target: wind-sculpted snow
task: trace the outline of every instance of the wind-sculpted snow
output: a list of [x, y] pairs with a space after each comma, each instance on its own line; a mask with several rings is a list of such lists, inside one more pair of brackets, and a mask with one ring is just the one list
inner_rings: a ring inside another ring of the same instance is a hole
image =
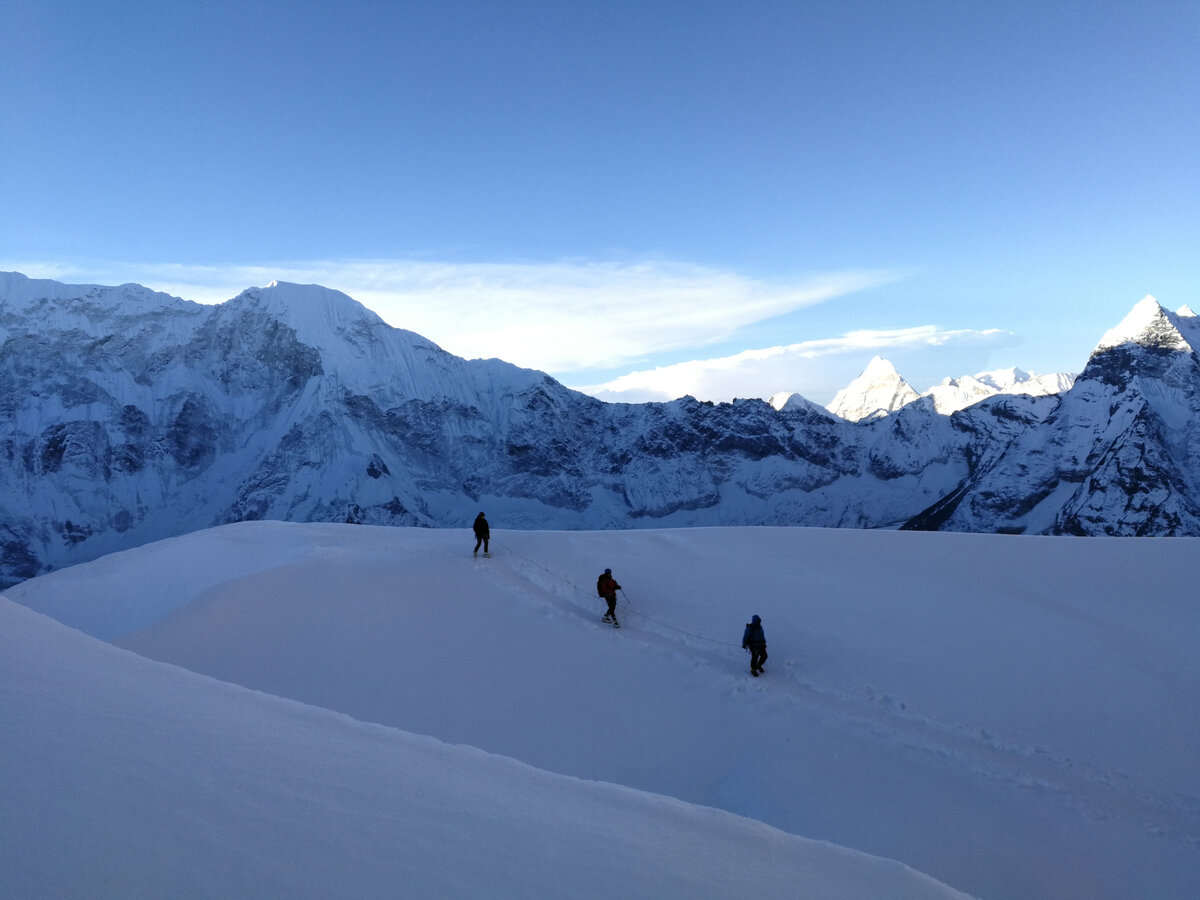
[[[462, 360], [415, 334], [391, 327], [342, 293], [318, 286], [278, 284], [248, 290], [219, 306], [202, 306], [132, 285], [111, 288], [61, 285], [8, 273], [0, 285], [0, 584], [164, 537], [232, 521], [266, 519], [444, 527], [462, 525], [483, 507], [510, 527], [571, 529], [740, 524], [931, 528], [1081, 534], [1200, 534], [1194, 473], [1200, 458], [1196, 362], [1187, 340], [1197, 329], [1194, 315], [1166, 313], [1150, 298], [1104, 340], [1076, 385], [1061, 396], [996, 395], [946, 416], [931, 396], [856, 424], [794, 396], [779, 410], [757, 399], [714, 404], [685, 397], [668, 403], [608, 404], [570, 390], [544, 374], [493, 360]], [[1016, 370], [977, 378], [1000, 390], [1025, 384]]]
[[[987, 900], [1191, 900], [1200, 894], [1200, 657], [1195, 652], [1200, 551], [1196, 539], [1025, 537], [802, 528], [713, 528], [554, 532], [492, 529], [491, 558], [471, 558], [471, 531], [243, 522], [149, 545], [31, 579], [6, 597], [170, 668], [125, 654], [0, 602], [0, 809], [0, 896], [96, 896], [50, 890], [75, 873], [125, 871], [128, 896], [180, 896], [157, 878], [235, 872], [261, 896], [354, 895], [477, 896], [735, 896], [752, 887], [759, 897], [924, 897], [911, 870], [859, 856], [832, 881], [801, 837], [891, 859]], [[762, 616], [770, 654], [763, 677], [751, 678], [739, 638], [751, 614]], [[621, 585], [618, 632], [603, 623], [594, 578], [609, 566]], [[365, 893], [354, 888], [390, 877], [415, 878]], [[410, 859], [427, 854], [444, 865], [424, 867]]]
[[233, 686], [124, 653], [0, 597], [0, 782], [6, 788], [0, 810], [0, 897], [65, 899], [107, 897], [232, 898], [288, 897], [297, 900], [349, 897], [373, 900], [401, 897], [724, 898], [748, 891], [762, 898], [792, 898], [797, 889], [834, 900], [947, 900], [969, 898], [898, 863], [808, 840], [727, 813], [621, 787], [551, 774], [508, 759]]

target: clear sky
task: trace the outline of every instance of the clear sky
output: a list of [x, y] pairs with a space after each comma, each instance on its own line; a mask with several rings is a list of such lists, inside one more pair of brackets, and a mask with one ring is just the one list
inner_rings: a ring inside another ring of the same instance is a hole
[[549, 372], [572, 387], [598, 387], [635, 371], [633, 400], [688, 393], [714, 400], [796, 391], [822, 404], [880, 354], [921, 391], [944, 378], [1014, 365], [1038, 373], [1080, 370], [1095, 342], [1147, 293], [1169, 308], [1200, 304], [1200, 1], [1102, 0], [1020, 2], [593, 0], [460, 2], [87, 2], [0, 0], [0, 268], [74, 283], [142, 283], [192, 300], [219, 301], [272, 280], [315, 282], [347, 292], [386, 318], [466, 357], [493, 356]]

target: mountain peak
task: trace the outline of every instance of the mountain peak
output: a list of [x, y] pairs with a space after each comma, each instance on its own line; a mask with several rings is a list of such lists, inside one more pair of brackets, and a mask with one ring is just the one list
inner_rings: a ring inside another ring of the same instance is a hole
[[855, 421], [880, 417], [896, 410], [919, 398], [919, 393], [901, 377], [891, 362], [879, 356], [874, 356], [859, 377], [835, 395], [834, 399], [827, 409], [834, 414], [844, 419]]
[[345, 335], [364, 326], [372, 327], [386, 325], [377, 314], [342, 292], [316, 284], [298, 284], [274, 280], [265, 287], [249, 287], [229, 303], [236, 305], [246, 303], [256, 305], [293, 328], [301, 341], [313, 346], [329, 345], [340, 335]]
[[1118, 325], [1104, 334], [1094, 350], [1093, 354], [1127, 344], [1166, 349], [1187, 350], [1191, 348], [1171, 316], [1153, 296], [1148, 295], [1139, 301]]
[[103, 308], [109, 315], [141, 314], [151, 307], [168, 305], [195, 308], [197, 304], [136, 284], [129, 283], [117, 286], [106, 286], [90, 284], [68, 285], [54, 280], [31, 278], [19, 272], [0, 272], [0, 304], [15, 309], [25, 310], [43, 301], [58, 302], [102, 299]]
[[1051, 394], [1060, 394], [1070, 389], [1076, 376], [1066, 373], [1036, 375], [1014, 367], [953, 378], [947, 378], [927, 391], [924, 396], [933, 398], [935, 410], [944, 415], [948, 415], [993, 396], [1002, 394], [1040, 396]]
[[900, 378], [899, 374], [892, 363], [888, 360], [876, 354], [869, 362], [860, 377], [873, 379], [884, 378]]

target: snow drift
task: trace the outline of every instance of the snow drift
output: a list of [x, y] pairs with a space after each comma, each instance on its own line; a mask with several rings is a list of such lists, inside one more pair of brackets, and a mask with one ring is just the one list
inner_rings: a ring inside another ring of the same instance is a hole
[[830, 898], [948, 898], [962, 896], [900, 865], [796, 837], [730, 814], [614, 786], [548, 774], [507, 759], [386, 728], [222, 683], [117, 650], [0, 599], [0, 715], [0, 769], [6, 794], [0, 817], [0, 895], [7, 897], [293, 897], [727, 897], [746, 889], [767, 897], [794, 896], [796, 890]]
[[[3, 652], [4, 782], [18, 787], [1, 815], [0, 885], [117, 883], [141, 877], [154, 889], [230, 863], [228, 887], [333, 886], [353, 869], [365, 896], [398, 879], [439, 895], [725, 896], [756, 889], [769, 896], [940, 896], [944, 889], [892, 864], [833, 856], [773, 829], [895, 860], [968, 894], [991, 899], [1196, 897], [1200, 835], [1200, 663], [1195, 652], [1200, 555], [1194, 539], [1070, 539], [777, 528], [494, 533], [493, 559], [470, 559], [470, 532], [248, 522], [170, 540], [27, 581], [7, 596], [146, 656], [221, 680], [216, 682], [103, 645], [12, 607], [4, 607]], [[763, 616], [770, 654], [764, 678], [751, 679], [738, 640], [751, 613]], [[603, 625], [593, 578], [608, 565], [625, 588], [620, 632]], [[538, 769], [412, 736], [413, 732], [521, 761]], [[745, 880], [751, 859], [760, 871], [758, 889]], [[409, 804], [425, 785], [434, 796]]]

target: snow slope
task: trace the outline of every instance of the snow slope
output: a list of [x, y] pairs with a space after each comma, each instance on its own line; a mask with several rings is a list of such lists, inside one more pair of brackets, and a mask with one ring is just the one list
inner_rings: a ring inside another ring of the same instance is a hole
[[623, 788], [543, 773], [521, 763], [228, 685], [118, 650], [0, 599], [0, 705], [5, 723], [0, 742], [5, 801], [0, 814], [0, 897], [134, 897], [209, 898], [310, 897], [727, 897], [741, 889], [772, 897], [792, 896], [799, 885], [814, 896], [940, 898], [962, 896], [896, 863], [809, 841], [721, 812]]
[[[135, 804], [135, 821], [173, 815], [138, 796], [167, 795], [204, 818], [224, 809], [205, 767], [239, 766], [276, 730], [266, 710], [314, 717], [313, 733], [269, 752], [300, 757], [286, 773], [272, 760], [259, 811], [302, 831], [329, 812], [300, 813], [313, 793], [335, 812], [332, 828], [349, 833], [388, 814], [321, 781], [330, 766], [307, 755], [309, 746], [377, 740], [397, 766], [477, 794], [476, 770], [445, 748], [442, 763], [408, 762], [409, 731], [480, 748], [562, 775], [616, 784], [736, 813], [788, 832], [896, 860], [974, 896], [990, 898], [1193, 898], [1200, 892], [1200, 663], [1198, 659], [1200, 555], [1194, 539], [1077, 539], [778, 528], [728, 528], [564, 533], [495, 531], [492, 559], [471, 560], [469, 532], [260, 522], [233, 525], [163, 542], [33, 579], [10, 590], [7, 596], [150, 658], [353, 717], [331, 717], [164, 669], [20, 617], [3, 665], [58, 672], [57, 656], [97, 658], [79, 677], [98, 696], [67, 701], [82, 685], [7, 688], [6, 701], [62, 745], [29, 751], [33, 772], [5, 779], [37, 784], [97, 757], [134, 760], [138, 778], [155, 779], [85, 805]], [[472, 883], [527, 885], [530, 867], [547, 871], [549, 888], [504, 895], [554, 895], [618, 831], [628, 836], [612, 854], [623, 861], [649, 849], [668, 871], [693, 863], [674, 854], [697, 840], [641, 810], [606, 834], [567, 789], [556, 787], [555, 832], [596, 831], [590, 849], [538, 850], [536, 862], [495, 851], [513, 823], [471, 823], [452, 794], [438, 845], [459, 833], [507, 861]], [[161, 721], [166, 763], [137, 749], [136, 735], [105, 751], [129, 721], [127, 690], [103, 687], [108, 665], [158, 697], [140, 722]], [[906, 896], [899, 885], [803, 891], [794, 875], [775, 871], [795, 854], [767, 852], [767, 896]], [[169, 711], [184, 682], [254, 706], [243, 714]], [[751, 679], [738, 642], [751, 613], [763, 616], [771, 655], [764, 678]], [[607, 565], [625, 587], [620, 632], [603, 626], [592, 580]], [[526, 781], [489, 759], [480, 780], [514, 786], [503, 806], [550, 803]], [[295, 855], [297, 844], [261, 846], [260, 866]], [[701, 896], [689, 882], [661, 884], [647, 896]], [[209, 760], [204, 741], [237, 734], [233, 748]], [[78, 816], [73, 785], [60, 796], [63, 820]], [[16, 809], [37, 818], [35, 785]], [[139, 839], [165, 860], [174, 857], [147, 833]], [[885, 877], [872, 861], [859, 873], [865, 878]], [[37, 649], [40, 640], [67, 642], [63, 650]], [[434, 868], [456, 869], [451, 848]], [[612, 881], [612, 897], [638, 891]], [[607, 895], [608, 880], [580, 895]], [[742, 850], [700, 852], [733, 860]], [[33, 859], [50, 852], [31, 837]], [[684, 806], [683, 820], [709, 815]], [[206, 845], [213, 860], [229, 848]]]

